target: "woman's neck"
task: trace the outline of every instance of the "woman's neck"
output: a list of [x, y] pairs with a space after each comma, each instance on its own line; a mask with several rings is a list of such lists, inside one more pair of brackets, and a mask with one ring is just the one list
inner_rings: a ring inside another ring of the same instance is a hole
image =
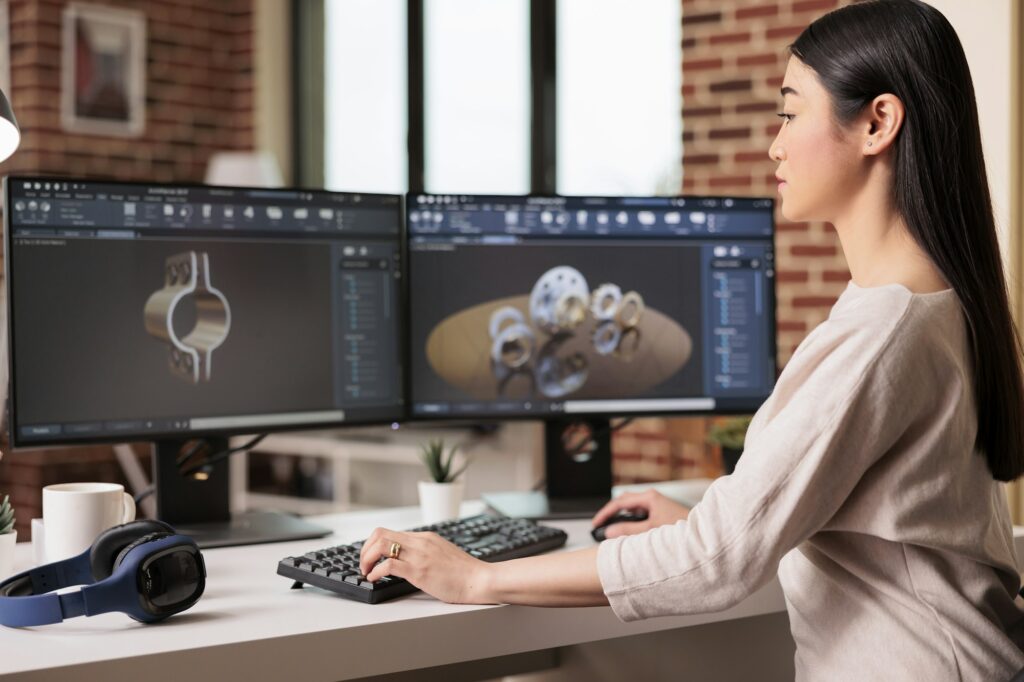
[[915, 293], [928, 293], [949, 288], [948, 284], [930, 258], [911, 236], [905, 222], [889, 201], [884, 200], [868, 187], [864, 192], [853, 198], [847, 211], [834, 222], [853, 281], [858, 286], [868, 288], [894, 283], [902, 284]]

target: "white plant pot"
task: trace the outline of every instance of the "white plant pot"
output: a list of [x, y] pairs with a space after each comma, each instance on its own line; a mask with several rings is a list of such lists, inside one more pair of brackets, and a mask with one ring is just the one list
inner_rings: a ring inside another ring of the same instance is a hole
[[464, 485], [462, 481], [457, 481], [449, 483], [439, 483], [431, 481], [420, 481], [418, 485], [422, 520], [423, 525], [427, 525], [458, 518], [464, 490]]
[[17, 531], [13, 531], [5, 534], [0, 534], [0, 580], [5, 579], [13, 574], [14, 570], [14, 555], [17, 536]]

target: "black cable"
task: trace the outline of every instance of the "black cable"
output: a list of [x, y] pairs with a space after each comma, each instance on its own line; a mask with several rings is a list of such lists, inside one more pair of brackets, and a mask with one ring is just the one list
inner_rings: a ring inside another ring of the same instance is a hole
[[587, 451], [591, 445], [595, 443], [598, 438], [611, 434], [625, 427], [634, 421], [634, 417], [629, 417], [624, 419], [619, 423], [613, 426], [609, 419], [609, 426], [605, 428], [594, 431], [584, 437], [573, 447], [565, 446], [565, 455], [573, 456]]
[[[179, 468], [209, 443], [204, 440], [199, 440], [188, 452], [178, 457], [179, 475], [184, 476], [189, 476], [203, 469], [211, 469], [217, 463], [238, 452], [246, 451], [254, 447], [269, 434], [260, 434], [242, 445], [227, 449], [208, 457], [205, 461], [184, 470]], [[151, 485], [134, 496], [134, 500], [137, 505], [155, 492], [155, 486]]]
[[204, 446], [208, 444], [207, 440], [199, 439], [194, 444], [188, 451], [181, 454], [180, 453], [176, 463], [179, 469], [190, 459], [196, 454], [202, 450]]
[[254, 447], [262, 441], [268, 434], [262, 434], [255, 437], [242, 445], [222, 451], [207, 458], [204, 462], [198, 463], [187, 469], [180, 471], [181, 476], [189, 476], [197, 472], [205, 469], [209, 470], [216, 464], [232, 455], [242, 451], [246, 451]]

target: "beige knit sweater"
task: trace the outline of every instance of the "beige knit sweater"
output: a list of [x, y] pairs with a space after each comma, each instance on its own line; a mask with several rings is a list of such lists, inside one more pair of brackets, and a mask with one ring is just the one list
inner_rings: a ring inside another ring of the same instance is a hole
[[965, 322], [953, 290], [918, 295], [897, 284], [865, 289], [850, 282], [828, 316], [799, 346], [748, 430], [745, 452], [734, 474], [716, 480], [686, 521], [602, 543], [598, 556], [599, 577], [615, 613], [624, 620], [722, 610], [735, 604], [779, 573], [795, 641], [797, 680], [1004, 680], [1024, 666], [1024, 601], [1015, 597], [1020, 585], [1004, 488], [991, 477], [983, 456], [973, 450], [977, 427]]

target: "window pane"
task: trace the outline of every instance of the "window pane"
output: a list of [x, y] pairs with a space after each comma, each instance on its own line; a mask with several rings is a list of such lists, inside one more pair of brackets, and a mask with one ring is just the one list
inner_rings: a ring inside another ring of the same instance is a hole
[[331, 190], [401, 193], [406, 192], [408, 181], [407, 158], [407, 87], [406, 0], [328, 0], [325, 5], [325, 186]]
[[557, 11], [557, 188], [559, 193], [625, 195], [676, 194], [680, 189], [682, 148], [681, 85], [681, 3], [677, 0], [647, 0], [638, 3], [619, 0], [559, 0]]
[[527, 193], [530, 185], [529, 143], [530, 134], [529, 27], [529, 1], [524, 0], [426, 0], [424, 22], [425, 90], [425, 187], [429, 192], [450, 193]]

